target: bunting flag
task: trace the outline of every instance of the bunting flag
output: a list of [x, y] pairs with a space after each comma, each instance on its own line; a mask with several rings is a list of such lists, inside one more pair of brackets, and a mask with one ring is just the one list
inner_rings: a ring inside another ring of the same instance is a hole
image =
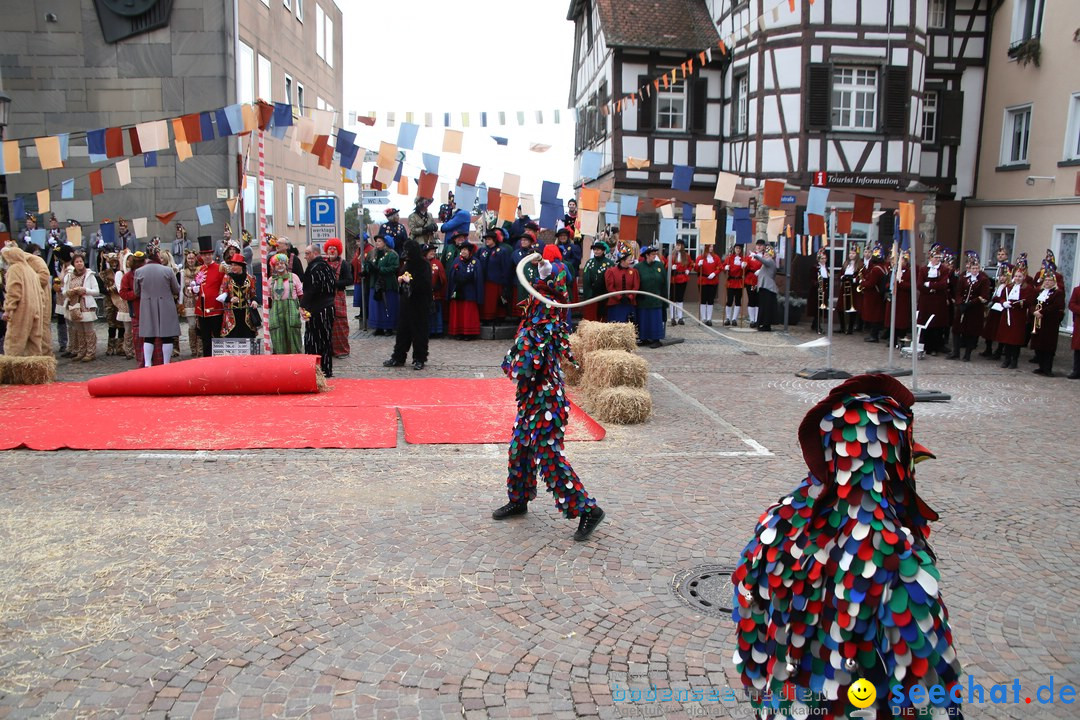
[[160, 223], [164, 225], [168, 225], [177, 214], [177, 211], [161, 213], [156, 214], [156, 217]]
[[100, 169], [91, 172], [89, 176], [90, 180], [91, 195], [94, 196], [104, 193], [102, 174]]

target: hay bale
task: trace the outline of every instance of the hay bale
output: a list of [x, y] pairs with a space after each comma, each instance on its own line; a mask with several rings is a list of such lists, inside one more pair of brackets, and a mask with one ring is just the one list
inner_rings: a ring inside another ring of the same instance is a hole
[[623, 350], [633, 353], [636, 348], [636, 327], [631, 323], [606, 323], [587, 321], [582, 320], [576, 334], [580, 335], [582, 344], [581, 351], [586, 355], [597, 350]]
[[636, 388], [645, 388], [649, 366], [647, 361], [640, 356], [623, 350], [597, 350], [587, 354], [587, 363], [583, 374], [584, 386], [592, 390], [622, 386]]
[[56, 359], [52, 356], [5, 356], [0, 356], [0, 384], [25, 385], [47, 384], [56, 381]]
[[569, 337], [569, 340], [572, 354], [579, 364], [577, 367], [565, 360], [561, 364], [565, 380], [568, 385], [575, 386], [579, 385], [583, 374], [584, 362], [584, 355], [581, 350], [581, 338], [575, 333]]
[[589, 413], [599, 420], [623, 425], [643, 423], [652, 412], [651, 397], [647, 390], [640, 388], [614, 387], [588, 391], [587, 403]]

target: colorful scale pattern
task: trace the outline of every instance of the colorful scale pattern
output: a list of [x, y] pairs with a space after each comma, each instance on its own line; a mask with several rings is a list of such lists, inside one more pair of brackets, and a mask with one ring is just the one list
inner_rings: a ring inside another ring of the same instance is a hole
[[[822, 419], [819, 427], [830, 477], [822, 481], [810, 474], [795, 490], [765, 511], [731, 578], [735, 586], [733, 618], [738, 627], [734, 659], [760, 718], [792, 717], [809, 710], [809, 717], [846, 718], [857, 710], [846, 698], [849, 685], [862, 677], [879, 689], [873, 717], [890, 717], [889, 690], [899, 684], [907, 691], [913, 685], [953, 687], [962, 672], [952, 643], [947, 610], [938, 591], [940, 577], [928, 542], [929, 520], [937, 517], [915, 494], [911, 411], [888, 396], [844, 395]], [[910, 708], [904, 717], [949, 713], [962, 717], [959, 706], [946, 709]]]
[[[507, 489], [510, 502], [530, 501], [536, 498], [538, 474], [555, 498], [557, 508], [568, 518], [575, 518], [597, 505], [589, 495], [565, 455], [563, 438], [569, 415], [569, 406], [560, 358], [576, 364], [569, 343], [570, 328], [565, 310], [550, 307], [530, 295], [513, 344], [502, 363], [503, 371], [517, 383], [516, 395], [518, 410], [509, 449]], [[547, 279], [534, 278], [533, 286], [544, 296], [563, 303], [568, 303], [567, 284], [570, 278], [564, 265], [556, 261], [552, 263], [552, 272]]]

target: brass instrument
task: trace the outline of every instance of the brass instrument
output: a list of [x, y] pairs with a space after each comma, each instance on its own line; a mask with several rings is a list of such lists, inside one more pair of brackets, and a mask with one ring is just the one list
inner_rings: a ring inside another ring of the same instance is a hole
[[817, 327], [818, 333], [822, 334], [826, 332], [826, 324], [828, 321], [827, 288], [828, 278], [821, 276], [819, 270], [817, 280], [818, 302]]
[[853, 275], [849, 276], [845, 273], [842, 277], [844, 312], [849, 313], [853, 313], [857, 311], [854, 304], [854, 293], [860, 292], [858, 276], [859, 272], [858, 270]]
[[1041, 324], [1044, 301], [1038, 301], [1035, 308], [1034, 323], [1033, 330], [1036, 332], [1040, 330]]

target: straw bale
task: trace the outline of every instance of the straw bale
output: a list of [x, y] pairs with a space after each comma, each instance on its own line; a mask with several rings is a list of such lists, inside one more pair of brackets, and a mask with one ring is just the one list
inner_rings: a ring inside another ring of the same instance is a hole
[[587, 321], [583, 320], [579, 325], [576, 334], [581, 336], [583, 354], [587, 354], [597, 350], [624, 350], [631, 353], [635, 351], [636, 345], [636, 329], [632, 323], [606, 323]]
[[600, 421], [626, 425], [643, 423], [648, 418], [652, 410], [651, 397], [647, 390], [640, 388], [614, 387], [587, 392], [588, 412]]
[[51, 356], [0, 356], [0, 384], [27, 385], [46, 384], [56, 381], [56, 359]]
[[584, 386], [591, 391], [622, 386], [636, 388], [645, 388], [649, 366], [647, 361], [641, 356], [622, 350], [597, 350], [587, 354], [587, 362], [583, 377]]

